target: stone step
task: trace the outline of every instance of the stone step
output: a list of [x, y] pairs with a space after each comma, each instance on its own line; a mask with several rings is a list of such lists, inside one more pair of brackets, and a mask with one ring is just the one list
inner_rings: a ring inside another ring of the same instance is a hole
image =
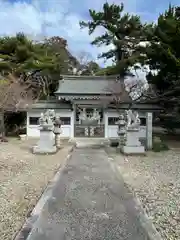
[[76, 138], [74, 139], [76, 147], [79, 148], [96, 147], [94, 148], [100, 147], [104, 147], [107, 143], [109, 141], [103, 138]]

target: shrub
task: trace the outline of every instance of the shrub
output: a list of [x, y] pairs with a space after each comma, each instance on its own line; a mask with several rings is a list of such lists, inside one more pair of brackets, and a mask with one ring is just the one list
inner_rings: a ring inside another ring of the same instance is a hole
[[119, 143], [118, 140], [113, 140], [110, 142], [110, 146], [113, 147], [118, 147]]
[[169, 148], [167, 144], [160, 139], [161, 138], [155, 137], [157, 138], [153, 138], [153, 145], [152, 149], [154, 152], [158, 152], [165, 151], [169, 150]]

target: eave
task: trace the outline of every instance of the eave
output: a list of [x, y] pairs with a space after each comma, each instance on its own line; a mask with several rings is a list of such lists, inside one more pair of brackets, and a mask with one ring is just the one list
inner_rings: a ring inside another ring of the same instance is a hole
[[61, 100], [71, 101], [76, 100], [103, 100], [101, 101], [105, 100], [104, 101], [108, 100], [108, 101], [112, 100], [112, 95], [110, 94], [103, 95], [99, 94], [85, 94], [87, 95], [81, 94], [72, 94], [74, 95], [63, 94], [59, 95], [61, 94], [56, 94], [58, 99]]

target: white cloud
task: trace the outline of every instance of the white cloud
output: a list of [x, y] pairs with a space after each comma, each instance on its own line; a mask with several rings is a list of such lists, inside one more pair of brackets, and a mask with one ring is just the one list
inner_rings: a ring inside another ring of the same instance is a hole
[[[0, 35], [6, 35], [11, 34], [13, 35], [20, 31], [22, 31], [28, 34], [32, 34], [33, 37], [39, 36], [45, 34], [50, 35], [54, 34], [59, 35], [64, 35], [69, 37], [76, 41], [91, 41], [93, 37], [89, 37], [87, 31], [80, 31], [79, 22], [81, 19], [81, 17], [74, 13], [68, 12], [68, 1], [63, 1], [59, 0], [59, 1], [48, 0], [44, 1], [38, 0], [33, 0], [31, 4], [30, 3], [20, 2], [11, 3], [4, 0], [0, 0], [0, 21], [7, 24], [1, 24]], [[47, 7], [43, 7], [44, 4]]]
[[52, 1], [52, 5], [49, 5], [50, 1], [44, 1], [44, 5], [46, 5], [46, 9], [43, 9], [43, 2], [41, 0], [39, 1], [33, 0], [32, 3], [18, 2], [11, 3], [4, 0], [0, 0], [0, 17], [1, 23], [3, 22], [7, 24], [1, 25], [0, 31], [0, 35], [15, 34], [20, 31], [30, 34], [34, 37], [44, 34], [46, 25], [47, 29], [51, 27], [55, 27], [58, 34], [60, 20], [63, 20], [65, 14], [64, 10], [64, 6], [57, 4], [57, 1]]
[[[1, 24], [0, 35], [14, 35], [18, 32], [23, 32], [27, 34], [34, 39], [41, 39], [45, 36], [53, 36], [58, 35], [67, 39], [70, 49], [75, 52], [83, 50], [91, 51], [91, 55], [97, 55], [101, 50], [97, 48], [93, 48], [90, 44], [94, 37], [89, 35], [87, 30], [80, 30], [79, 21], [83, 19], [78, 13], [74, 13], [69, 10], [71, 6], [70, 2], [61, 0], [55, 1], [57, 0], [34, 0], [30, 3], [26, 3], [21, 1], [12, 3], [8, 2], [4, 0], [0, 0], [0, 22], [6, 24]], [[95, 33], [98, 34], [98, 31]]]
[[[32, 0], [30, 3], [21, 1], [17, 1], [13, 3], [6, 0], [0, 0], [0, 23], [1, 21], [0, 35], [14, 35], [18, 32], [23, 32], [29, 36], [34, 39], [41, 39], [45, 36], [60, 36], [66, 39], [68, 42], [71, 53], [76, 53], [83, 50], [84, 51], [90, 52], [93, 57], [97, 60], [97, 55], [100, 53], [112, 48], [114, 46], [104, 47], [98, 48], [94, 46], [91, 46], [90, 42], [94, 39], [94, 37], [102, 33], [101, 29], [97, 30], [94, 35], [89, 36], [87, 29], [83, 30], [80, 30], [79, 21], [82, 20], [81, 14], [79, 9], [77, 13], [73, 11], [75, 4], [78, 5], [78, 0], [77, 2], [69, 0]], [[87, 8], [81, 10], [86, 10], [92, 8], [100, 11], [105, 0], [91, 1], [93, 0], [83, 0], [83, 7]], [[131, 0], [127, 4], [125, 1], [126, 8], [124, 9], [131, 12], [136, 10], [136, 0]], [[119, 4], [119, 0], [110, 0], [107, 2], [112, 3], [114, 2]], [[104, 64], [103, 60], [98, 60], [99, 64]], [[81, 7], [79, 4], [79, 8]]]

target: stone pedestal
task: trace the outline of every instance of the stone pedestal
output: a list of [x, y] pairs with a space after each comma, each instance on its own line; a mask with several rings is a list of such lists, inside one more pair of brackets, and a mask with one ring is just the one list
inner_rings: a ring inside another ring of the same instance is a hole
[[37, 145], [33, 147], [33, 153], [38, 154], [38, 153], [41, 154], [49, 154], [56, 153], [57, 149], [57, 147], [55, 145], [55, 141], [54, 134], [52, 130], [53, 129], [41, 129], [40, 132], [40, 139]]
[[137, 154], [137, 155], [141, 154], [145, 154], [145, 151], [144, 146], [124, 146], [121, 148], [121, 152], [124, 154], [129, 155], [133, 155]]
[[20, 140], [24, 141], [27, 140], [27, 135], [25, 134], [20, 134], [19, 136]]
[[131, 128], [133, 129], [128, 129], [126, 134], [125, 145], [128, 146], [141, 146], [141, 142], [139, 140], [139, 129], [135, 128], [136, 129]]
[[125, 142], [123, 146], [121, 148], [122, 153], [129, 155], [138, 154], [145, 154], [145, 150], [144, 146], [142, 146], [140, 141], [139, 140], [139, 128], [130, 128], [128, 129], [127, 129]]

